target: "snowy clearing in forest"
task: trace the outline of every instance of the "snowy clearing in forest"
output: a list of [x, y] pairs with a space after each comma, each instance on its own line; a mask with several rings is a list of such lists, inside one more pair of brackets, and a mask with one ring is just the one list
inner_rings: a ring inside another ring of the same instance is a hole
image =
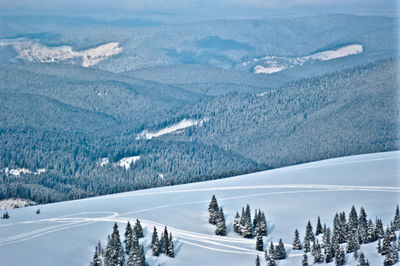
[[290, 57], [270, 56], [262, 57], [264, 58], [254, 59], [241, 64], [245, 67], [253, 62], [258, 64], [253, 67], [253, 72], [257, 74], [271, 74], [276, 73], [288, 68], [292, 68], [296, 66], [300, 66], [304, 65], [307, 61], [327, 61], [348, 56], [353, 55], [361, 54], [363, 51], [363, 46], [360, 44], [354, 44], [350, 45], [347, 45], [334, 50], [329, 50], [321, 52], [315, 53], [311, 55], [299, 57]]
[[207, 119], [198, 120], [188, 119], [183, 119], [183, 120], [179, 122], [155, 132], [150, 132], [146, 130], [145, 130], [137, 136], [137, 139], [150, 139], [162, 136], [163, 135], [174, 133], [187, 128], [189, 127], [198, 126], [196, 125], [202, 126], [205, 121], [206, 123]]
[[[331, 227], [334, 214], [341, 211], [349, 212], [353, 204], [358, 212], [362, 205], [370, 219], [381, 218], [384, 225], [389, 224], [394, 215], [394, 211], [400, 195], [399, 177], [400, 169], [400, 151], [344, 157], [298, 165], [235, 177], [211, 181], [143, 190], [78, 200], [9, 210], [10, 219], [0, 221], [0, 265], [88, 265], [92, 258], [96, 242], [100, 239], [104, 248], [106, 244], [107, 234], [111, 234], [113, 223], [117, 221], [122, 241], [127, 220], [133, 223], [138, 217], [143, 225], [145, 238], [139, 241], [145, 248], [147, 262], [151, 265], [248, 265], [254, 265], [256, 253], [260, 256], [263, 265], [265, 265], [263, 252], [255, 251], [255, 239], [244, 239], [232, 231], [232, 223], [235, 215], [245, 204], [250, 204], [252, 216], [255, 209], [260, 209], [266, 213], [269, 234], [264, 239], [264, 247], [272, 240], [275, 244], [282, 237], [289, 258], [279, 262], [279, 266], [290, 265], [301, 265], [303, 251], [290, 250], [295, 228], [299, 230], [301, 241], [304, 237], [305, 227], [309, 219], [315, 229], [317, 216], [321, 216], [321, 221]], [[151, 256], [150, 244], [153, 225], [161, 232], [165, 224], [173, 235], [176, 258], [170, 258], [163, 255], [156, 257]], [[224, 237], [214, 235], [215, 226], [208, 224], [208, 205], [213, 193], [224, 210], [228, 235]], [[359, 253], [364, 252], [371, 265], [382, 265], [384, 257], [376, 254], [376, 242], [370, 244], [362, 245]], [[351, 254], [346, 254], [346, 265], [358, 265]], [[309, 264], [314, 260], [309, 253]], [[40, 216], [34, 213], [40, 207]]]
[[71, 46], [53, 46], [55, 47], [48, 46], [35, 42], [23, 39], [17, 39], [15, 40], [3, 40], [0, 42], [0, 46], [12, 45], [18, 54], [17, 58], [24, 59], [30, 61], [45, 63], [64, 62], [79, 59], [82, 66], [85, 67], [89, 67], [98, 63], [110, 57], [121, 53], [123, 49], [118, 42], [111, 42], [97, 46], [97, 47], [79, 51], [75, 51]]

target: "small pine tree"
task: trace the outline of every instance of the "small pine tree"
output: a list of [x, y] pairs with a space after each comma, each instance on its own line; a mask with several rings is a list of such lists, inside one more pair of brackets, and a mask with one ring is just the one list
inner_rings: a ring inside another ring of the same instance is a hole
[[136, 233], [136, 235], [139, 239], [140, 238], [144, 237], [143, 230], [143, 229], [141, 225], [139, 220], [137, 218], [135, 225], [133, 229]]
[[371, 219], [368, 220], [367, 229], [367, 243], [370, 243], [375, 241], [376, 239], [375, 231], [374, 226]]
[[400, 229], [400, 218], [399, 205], [397, 205], [394, 218], [393, 221], [393, 229], [396, 231]]
[[132, 235], [132, 228], [130, 223], [128, 220], [125, 230], [125, 237], [124, 241], [125, 245], [125, 251], [128, 256], [129, 254], [131, 249]]
[[36, 214], [39, 215], [40, 213], [40, 209], [37, 209]]
[[319, 215], [317, 219], [316, 234], [317, 236], [323, 232], [323, 229], [321, 223]]
[[383, 220], [377, 219], [376, 218], [376, 223], [375, 234], [377, 238], [383, 238], [384, 234], [383, 226], [382, 221]]
[[348, 223], [348, 230], [353, 233], [358, 229], [358, 217], [357, 212], [354, 206], [355, 205], [353, 205], [349, 214]]
[[167, 254], [168, 250], [169, 242], [168, 235], [168, 231], [166, 226], [165, 226], [163, 234], [162, 233], [160, 243], [161, 251], [162, 253]]
[[392, 248], [390, 238], [390, 231], [388, 226], [382, 242], [381, 254], [384, 255], [385, 255], [391, 252]]
[[158, 238], [158, 234], [155, 225], [154, 227], [152, 237], [151, 247], [152, 249], [152, 255], [155, 256], [159, 256], [160, 250], [160, 246]]
[[274, 246], [272, 240], [270, 243], [270, 246], [268, 250], [268, 258], [272, 258], [275, 259], [276, 257], [275, 247]]
[[3, 214], [2, 219], [9, 219], [10, 217], [9, 213], [7, 211]]
[[95, 249], [95, 254], [94, 254], [92, 262], [91, 261], [90, 266], [101, 266], [103, 265], [98, 249], [97, 245]]
[[295, 233], [293, 244], [293, 250], [301, 250], [302, 248], [301, 242], [300, 242], [298, 230], [296, 228]]
[[359, 259], [358, 263], [359, 262], [358, 266], [369, 266], [369, 264], [368, 260], [366, 260], [364, 253], [361, 253]]
[[339, 248], [339, 250], [336, 255], [335, 258], [335, 265], [344, 265], [345, 263], [345, 253], [343, 249], [341, 248]]
[[283, 243], [282, 239], [280, 239], [278, 245], [275, 250], [275, 259], [280, 260], [281, 260], [285, 259], [287, 255], [286, 254], [285, 248]]
[[226, 226], [225, 219], [224, 215], [223, 210], [221, 207], [218, 212], [217, 219], [216, 218], [216, 223], [217, 229], [216, 227], [215, 233], [216, 235], [225, 236], [226, 236]]
[[174, 246], [172, 235], [170, 232], [170, 234], [168, 243], [167, 256], [168, 256], [172, 258], [175, 257]]
[[325, 262], [328, 263], [332, 262], [334, 255], [334, 250], [330, 242], [325, 246]]
[[310, 252], [311, 247], [310, 242], [309, 238], [308, 240], [307, 238], [304, 242], [304, 252]]
[[308, 262], [308, 258], [306, 253], [304, 253], [302, 262], [302, 266], [308, 266], [309, 265]]
[[218, 205], [217, 200], [215, 196], [216, 195], [213, 195], [210, 203], [208, 208], [209, 212], [209, 223], [215, 225], [217, 221], [217, 217], [219, 208]]
[[314, 242], [315, 240], [313, 232], [313, 229], [310, 221], [308, 221], [306, 228], [305, 236], [305, 240], [313, 241]]
[[258, 255], [257, 255], [255, 264], [256, 266], [260, 266], [260, 260]]
[[240, 216], [238, 212], [237, 212], [234, 219], [233, 226], [233, 231], [237, 233], [240, 233]]
[[258, 251], [262, 251], [263, 249], [263, 238], [261, 234], [259, 233], [257, 234], [256, 243], [256, 250]]
[[368, 228], [367, 215], [363, 207], [361, 207], [360, 212], [358, 223], [358, 234], [361, 241], [361, 243], [367, 243], [368, 241]]
[[313, 253], [314, 259], [314, 263], [320, 263], [324, 262], [324, 259], [322, 253], [320, 244], [318, 242], [314, 244], [315, 248], [314, 249], [314, 255]]

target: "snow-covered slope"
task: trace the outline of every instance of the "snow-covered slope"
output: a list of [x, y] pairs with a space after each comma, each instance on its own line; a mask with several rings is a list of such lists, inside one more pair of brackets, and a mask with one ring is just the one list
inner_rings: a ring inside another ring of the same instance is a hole
[[350, 45], [344, 46], [334, 50], [328, 50], [320, 52], [305, 56], [295, 57], [290, 57], [268, 56], [261, 58], [256, 58], [250, 61], [242, 63], [243, 66], [248, 66], [255, 65], [253, 68], [253, 72], [257, 74], [272, 74], [283, 70], [288, 68], [292, 68], [296, 66], [301, 66], [307, 62], [323, 61], [327, 61], [353, 55], [361, 54], [363, 51], [363, 46], [360, 44], [354, 44]]
[[150, 132], [146, 130], [140, 133], [137, 137], [137, 139], [150, 139], [162, 136], [163, 135], [179, 132], [181, 130], [191, 127], [199, 125], [201, 126], [203, 123], [207, 121], [207, 119], [198, 120], [188, 119], [183, 119], [183, 120], [170, 126], [166, 127], [155, 132]]
[[[315, 227], [317, 215], [330, 227], [334, 213], [345, 210], [347, 214], [353, 204], [358, 210], [362, 205], [370, 218], [380, 217], [386, 226], [393, 217], [395, 208], [400, 196], [399, 178], [400, 152], [379, 153], [339, 158], [213, 181], [145, 190], [52, 204], [9, 210], [10, 219], [0, 221], [0, 265], [87, 265], [92, 257], [97, 240], [101, 240], [104, 247], [107, 234], [111, 233], [113, 223], [118, 222], [122, 236], [127, 221], [139, 218], [145, 228], [145, 239], [140, 242], [146, 246], [146, 256], [150, 265], [237, 265], [254, 265], [255, 255], [259, 254], [263, 259], [263, 252], [255, 252], [255, 240], [241, 238], [232, 232], [232, 223], [235, 213], [249, 202], [254, 214], [254, 208], [261, 209], [266, 213], [270, 234], [263, 241], [277, 241], [282, 237], [290, 257], [278, 265], [300, 265], [303, 251], [295, 252], [290, 249], [295, 228], [299, 229], [301, 239], [303, 239], [306, 224], [309, 218]], [[166, 224], [175, 238], [176, 258], [172, 259], [163, 255], [158, 258], [152, 257], [149, 247], [151, 239], [151, 229], [155, 224], [160, 230]], [[213, 193], [217, 198], [220, 206], [224, 208], [228, 229], [228, 237], [214, 236], [215, 227], [208, 224], [208, 205]], [[372, 265], [382, 265], [383, 256], [376, 256], [375, 243], [361, 247]], [[347, 265], [357, 265], [351, 255], [347, 255]], [[41, 211], [40, 215], [34, 214], [38, 207]], [[309, 262], [313, 261], [309, 255]]]
[[118, 42], [111, 42], [89, 49], [78, 51], [73, 50], [71, 46], [59, 46], [49, 47], [36, 42], [20, 39], [22, 40], [10, 41], [4, 40], [0, 41], [0, 46], [12, 45], [18, 54], [18, 58], [30, 61], [45, 63], [60, 62], [64, 62], [79, 59], [83, 67], [88, 67], [97, 64], [111, 56], [121, 53], [123, 49]]

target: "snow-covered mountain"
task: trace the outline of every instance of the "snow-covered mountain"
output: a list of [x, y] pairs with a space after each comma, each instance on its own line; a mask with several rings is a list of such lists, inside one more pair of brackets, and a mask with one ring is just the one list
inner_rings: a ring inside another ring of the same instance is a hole
[[[278, 265], [300, 265], [304, 251], [291, 251], [294, 229], [298, 229], [303, 240], [306, 224], [309, 219], [315, 227], [318, 215], [330, 227], [335, 213], [341, 211], [349, 212], [353, 204], [358, 211], [362, 205], [371, 219], [381, 218], [384, 225], [390, 224], [400, 193], [399, 179], [400, 151], [344, 157], [294, 166], [219, 180], [123, 193], [73, 201], [42, 205], [10, 210], [10, 219], [0, 221], [0, 265], [88, 265], [98, 240], [106, 244], [107, 234], [111, 233], [113, 223], [117, 221], [122, 235], [127, 222], [139, 218], [144, 228], [145, 238], [139, 241], [145, 246], [147, 262], [151, 265], [248, 265], [253, 265], [257, 254], [263, 259], [263, 252], [255, 251], [255, 239], [245, 239], [232, 232], [232, 224], [235, 213], [248, 203], [251, 207], [253, 214], [255, 208], [263, 210], [266, 214], [269, 232], [268, 237], [264, 237], [264, 246], [271, 241], [277, 242], [282, 237], [289, 257]], [[174, 237], [176, 258], [152, 257], [150, 247], [152, 227], [155, 226], [161, 230], [165, 224]], [[224, 210], [229, 234], [225, 238], [214, 235], [215, 226], [208, 224], [208, 205], [213, 193]], [[376, 254], [376, 242], [360, 247], [372, 265], [382, 265], [384, 257]], [[346, 254], [347, 265], [357, 265], [352, 255]], [[39, 207], [41, 214], [34, 214]], [[310, 254], [309, 262], [313, 261]]]

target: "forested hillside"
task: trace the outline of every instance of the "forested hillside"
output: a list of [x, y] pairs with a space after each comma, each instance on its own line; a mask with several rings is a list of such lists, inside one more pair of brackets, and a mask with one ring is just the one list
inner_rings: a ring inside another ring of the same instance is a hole
[[[72, 66], [69, 77], [51, 66], [22, 65], [31, 80], [25, 83], [19, 79], [11, 80], [17, 76], [19, 65], [9, 67], [0, 75], [8, 82], [2, 82], [1, 113], [6, 115], [1, 115], [0, 146], [0, 167], [1, 171], [0, 198], [18, 197], [31, 199], [37, 202], [49, 202], [152, 187], [213, 179], [287, 165], [345, 155], [392, 150], [399, 148], [397, 126], [399, 122], [397, 95], [398, 60], [385, 60], [318, 77], [289, 83], [282, 87], [268, 90], [264, 93], [241, 93], [235, 92], [222, 96], [208, 97], [165, 85], [157, 88], [156, 84], [110, 74], [98, 80], [98, 70], [89, 70], [87, 75], [76, 75]], [[138, 138], [142, 132], [153, 132], [173, 126], [187, 119], [202, 121], [170, 133], [156, 135], [152, 138]], [[127, 167], [117, 163], [128, 156], [141, 156]], [[7, 169], [28, 169], [32, 172], [13, 176]], [[47, 74], [43, 75], [39, 67], [45, 67]], [[45, 173], [35, 173], [39, 169], [46, 169]], [[174, 102], [172, 106], [163, 103]], [[108, 163], [102, 163], [105, 157]]]

